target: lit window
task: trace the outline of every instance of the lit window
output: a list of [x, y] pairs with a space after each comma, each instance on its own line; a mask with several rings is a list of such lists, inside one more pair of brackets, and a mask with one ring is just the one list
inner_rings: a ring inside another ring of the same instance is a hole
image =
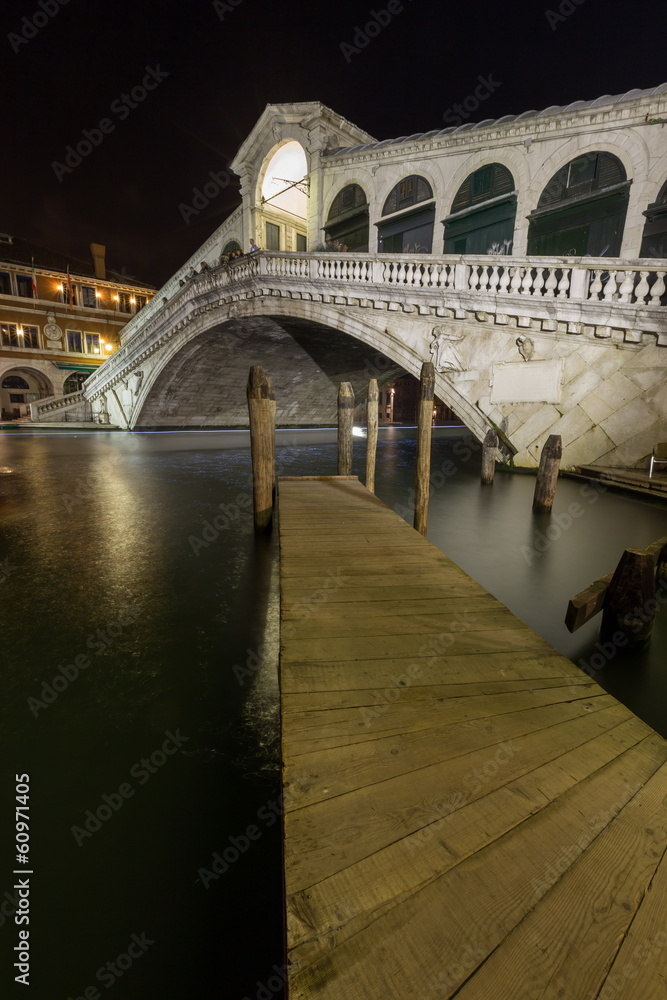
[[136, 310], [137, 312], [146, 305], [147, 301], [147, 297], [144, 295], [136, 295]]
[[68, 330], [66, 331], [67, 343], [67, 349], [72, 352], [81, 353], [83, 352], [82, 341], [82, 335], [81, 331]]
[[23, 337], [18, 338], [22, 341], [22, 346], [27, 348], [36, 349], [39, 347], [38, 340], [38, 328], [35, 326], [29, 326], [23, 325], [21, 328], [23, 332]]
[[32, 284], [32, 278], [28, 275], [17, 274], [16, 277], [18, 296], [31, 298], [33, 297]]
[[86, 333], [85, 336], [86, 353], [91, 354], [100, 354], [100, 335], [93, 333]]
[[82, 285], [81, 288], [81, 299], [83, 307], [95, 308], [97, 305], [97, 299], [95, 287]]
[[131, 312], [131, 306], [130, 297], [129, 293], [123, 292], [118, 292], [118, 307], [120, 311], [125, 312]]

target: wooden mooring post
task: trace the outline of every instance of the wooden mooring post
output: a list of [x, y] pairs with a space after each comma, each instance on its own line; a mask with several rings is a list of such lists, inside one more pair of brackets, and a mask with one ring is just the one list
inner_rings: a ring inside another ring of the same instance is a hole
[[417, 455], [415, 485], [414, 528], [426, 537], [427, 530], [430, 476], [431, 445], [435, 380], [435, 370], [432, 362], [424, 362], [422, 366], [420, 384], [420, 398], [418, 406], [418, 424]]
[[622, 644], [643, 643], [649, 639], [658, 607], [656, 599], [656, 570], [653, 557], [649, 552], [626, 548], [607, 588], [604, 601], [600, 635], [603, 640], [612, 639], [617, 642], [623, 635]]
[[533, 502], [533, 512], [538, 513], [546, 513], [551, 511], [555, 495], [562, 452], [562, 444], [560, 435], [550, 435], [543, 448], [538, 470]]
[[376, 455], [378, 435], [378, 400], [379, 396], [377, 379], [372, 378], [369, 383], [367, 402], [367, 441], [365, 486], [373, 494], [375, 490], [375, 477]]
[[275, 474], [275, 422], [276, 402], [272, 379], [266, 375], [262, 367], [256, 364], [250, 368], [247, 390], [253, 486], [254, 527], [257, 532], [265, 532], [271, 527], [273, 511], [273, 498]]
[[338, 458], [337, 467], [338, 475], [351, 475], [352, 466], [354, 403], [354, 392], [350, 382], [341, 382], [338, 394]]
[[496, 430], [492, 428], [487, 431], [483, 444], [482, 454], [481, 475], [481, 480], [482, 484], [492, 484], [494, 479], [496, 458], [499, 444], [499, 438]]

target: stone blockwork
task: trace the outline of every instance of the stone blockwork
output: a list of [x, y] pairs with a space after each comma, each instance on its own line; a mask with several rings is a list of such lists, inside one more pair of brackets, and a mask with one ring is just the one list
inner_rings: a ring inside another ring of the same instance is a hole
[[339, 381], [351, 381], [358, 401], [366, 397], [369, 376], [389, 382], [404, 370], [384, 356], [344, 334], [318, 324], [295, 320], [257, 317], [230, 321], [203, 333], [186, 344], [162, 370], [137, 418], [136, 425], [144, 427], [195, 426], [247, 427], [246, 385], [250, 365], [261, 364], [274, 380], [277, 402], [277, 423], [282, 426], [332, 425], [336, 419], [336, 400]]

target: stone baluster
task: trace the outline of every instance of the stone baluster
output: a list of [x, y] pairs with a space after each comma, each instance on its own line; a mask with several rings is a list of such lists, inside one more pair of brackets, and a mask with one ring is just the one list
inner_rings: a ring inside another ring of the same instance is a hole
[[533, 296], [542, 297], [542, 289], [545, 283], [543, 267], [538, 267], [533, 281]]
[[617, 284], [617, 271], [614, 270], [609, 273], [608, 279], [605, 285], [603, 299], [607, 302], [611, 302], [616, 298]]
[[624, 303], [628, 303], [631, 301], [634, 288], [635, 270], [628, 270], [620, 273], [623, 278], [620, 288], [619, 302]]
[[555, 291], [558, 285], [558, 281], [556, 277], [555, 268], [551, 267], [547, 267], [548, 275], [546, 282], [544, 296], [548, 298], [555, 298]]
[[602, 289], [602, 284], [601, 277], [602, 271], [598, 269], [593, 270], [594, 279], [589, 288], [589, 299], [595, 300], [599, 300]]
[[473, 291], [477, 290], [479, 277], [478, 272], [478, 266], [473, 263], [470, 267], [470, 271], [468, 279], [468, 286], [469, 290]]
[[567, 298], [570, 285], [570, 268], [563, 268], [561, 278], [558, 285], [557, 297]]
[[518, 266], [511, 269], [512, 279], [510, 289], [510, 294], [520, 294], [524, 268]]
[[489, 284], [489, 267], [483, 264], [480, 268], [479, 283], [478, 287], [479, 291], [483, 293], [487, 291]]
[[520, 290], [522, 294], [530, 295], [532, 290], [533, 279], [532, 274], [532, 270], [530, 267], [526, 267]]
[[489, 276], [489, 284], [488, 289], [491, 295], [496, 295], [498, 285], [500, 278], [498, 265], [493, 265], [491, 268], [491, 272]]
[[667, 272], [663, 271], [657, 271], [656, 273], [657, 277], [650, 291], [650, 302], [649, 304], [658, 306], [661, 305], [661, 299], [664, 294], [666, 289], [665, 284], [665, 276]]
[[639, 272], [640, 276], [640, 280], [635, 290], [635, 301], [637, 302], [644, 303], [649, 292], [648, 276], [650, 271], [646, 270], [643, 270]]
[[498, 291], [499, 294], [508, 294], [508, 287], [510, 283], [510, 275], [508, 267], [504, 267], [500, 276], [499, 286]]

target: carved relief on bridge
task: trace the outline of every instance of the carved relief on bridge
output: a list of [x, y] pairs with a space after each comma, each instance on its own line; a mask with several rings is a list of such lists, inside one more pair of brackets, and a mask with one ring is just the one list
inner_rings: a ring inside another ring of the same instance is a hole
[[465, 334], [461, 332], [455, 332], [445, 327], [435, 326], [432, 331], [432, 339], [429, 349], [436, 372], [442, 373], [463, 372], [467, 367], [454, 345], [465, 338]]

